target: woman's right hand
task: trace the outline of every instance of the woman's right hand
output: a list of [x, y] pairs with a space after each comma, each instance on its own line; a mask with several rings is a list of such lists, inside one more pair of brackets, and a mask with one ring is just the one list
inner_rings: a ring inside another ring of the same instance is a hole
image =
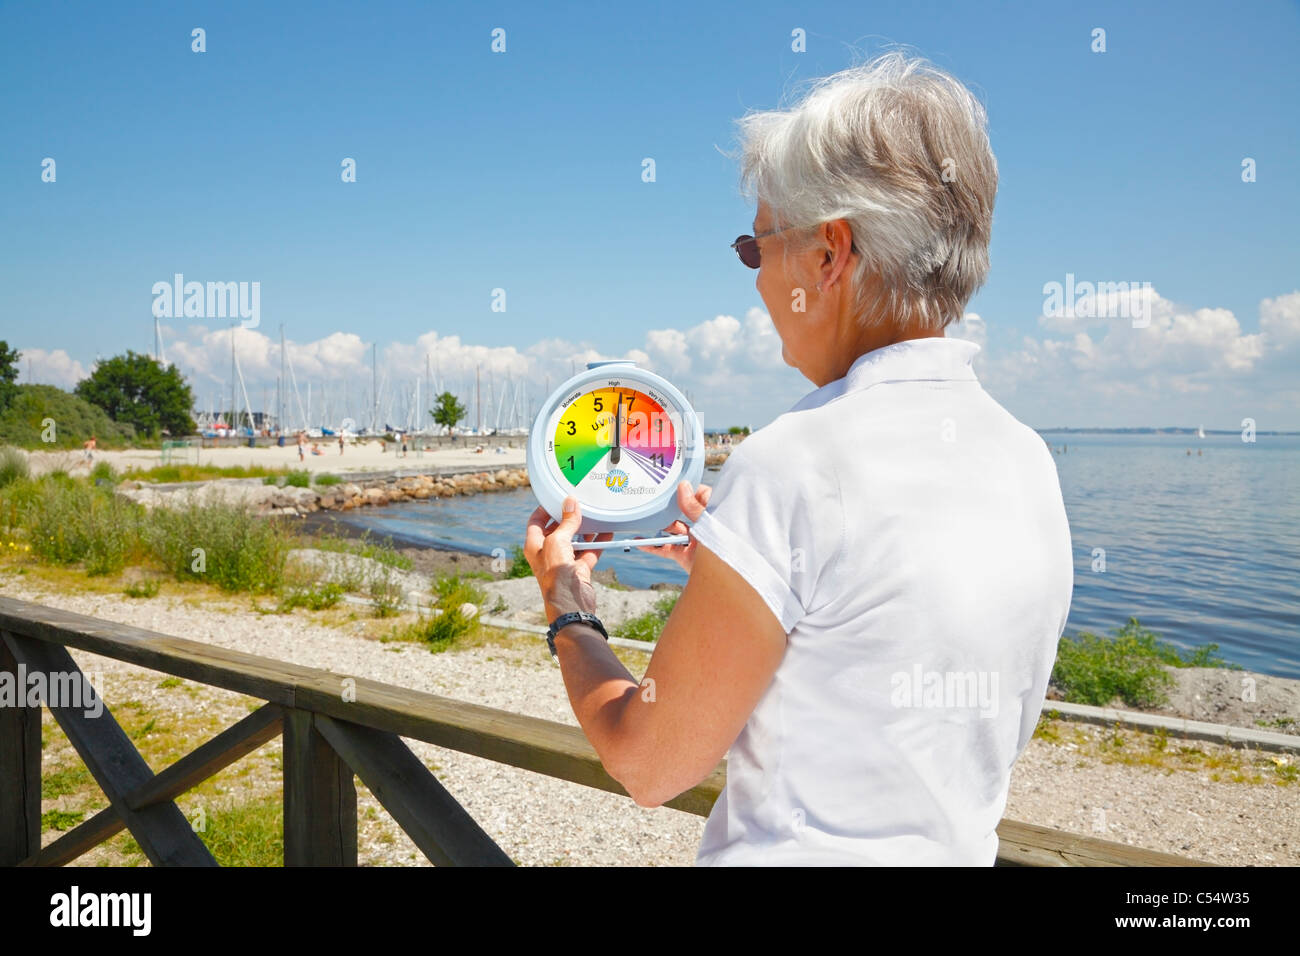
[[[693, 523], [705, 512], [711, 492], [711, 486], [700, 484], [693, 492], [689, 482], [681, 481], [677, 489], [678, 505], [683, 514]], [[693, 536], [688, 544], [648, 546], [638, 547], [640, 551], [674, 560], [689, 576], [692, 566], [697, 543]], [[662, 532], [675, 535], [689, 534], [689, 528], [682, 520], [677, 519]]]

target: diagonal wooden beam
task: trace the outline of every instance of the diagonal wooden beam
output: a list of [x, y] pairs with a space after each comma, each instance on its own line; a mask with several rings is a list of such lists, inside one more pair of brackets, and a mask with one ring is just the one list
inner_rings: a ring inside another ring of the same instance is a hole
[[431, 862], [441, 866], [513, 866], [513, 862], [441, 784], [398, 736], [316, 714], [315, 723], [320, 733], [367, 786]]
[[49, 699], [47, 705], [89, 770], [152, 864], [160, 865], [216, 866], [216, 862], [178, 807], [169, 801], [137, 811], [128, 806], [125, 796], [150, 782], [154, 774], [108, 710], [104, 707], [95, 718], [85, 715], [87, 695], [95, 692], [65, 648], [5, 632], [2, 637], [14, 658], [31, 672], [72, 675], [82, 689], [81, 706], [71, 706], [69, 701]]
[[21, 862], [19, 866], [44, 867], [57, 867], [66, 865], [123, 830], [125, 825], [115, 809], [111, 806], [100, 811]]
[[[281, 732], [282, 712], [276, 705], [266, 704], [164, 770], [126, 798], [128, 806], [136, 810], [176, 797], [237, 761]], [[22, 866], [63, 866], [120, 832], [125, 826], [117, 812], [111, 807], [106, 808], [22, 861]]]
[[282, 730], [282, 709], [268, 702], [171, 765], [125, 797], [128, 805], [134, 811], [173, 799], [191, 789], [280, 734]]

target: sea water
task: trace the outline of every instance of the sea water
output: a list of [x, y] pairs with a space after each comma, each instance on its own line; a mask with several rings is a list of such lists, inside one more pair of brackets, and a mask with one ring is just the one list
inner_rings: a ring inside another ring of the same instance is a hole
[[[1252, 670], [1300, 679], [1300, 436], [1256, 436], [1256, 442], [1243, 442], [1239, 435], [1125, 435], [1048, 433], [1043, 437], [1054, 451], [1072, 535], [1075, 560], [1075, 584], [1067, 631], [1111, 632], [1133, 617], [1182, 650], [1215, 642], [1222, 657]], [[504, 556], [508, 561], [537, 502], [528, 489], [399, 504], [345, 513], [348, 522], [413, 543]], [[635, 588], [658, 582], [685, 584], [686, 575], [672, 562], [638, 552], [604, 551], [597, 567], [614, 567], [620, 581]], [[707, 471], [704, 483], [716, 483], [717, 471]]]

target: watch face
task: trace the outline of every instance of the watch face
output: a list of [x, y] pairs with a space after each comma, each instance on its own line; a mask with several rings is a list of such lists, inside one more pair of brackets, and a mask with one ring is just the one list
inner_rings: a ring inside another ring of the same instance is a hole
[[626, 376], [582, 385], [564, 398], [551, 414], [544, 434], [548, 436], [546, 465], [559, 482], [584, 505], [614, 511], [643, 507], [660, 495], [674, 496], [683, 461], [683, 410], [653, 386]]

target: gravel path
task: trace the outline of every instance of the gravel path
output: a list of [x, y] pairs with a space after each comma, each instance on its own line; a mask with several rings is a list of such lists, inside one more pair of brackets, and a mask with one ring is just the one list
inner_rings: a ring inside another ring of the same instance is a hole
[[[1245, 778], [1264, 782], [1238, 782], [1218, 762], [1241, 761], [1241, 752], [1202, 743], [1192, 770], [1142, 764], [1151, 737], [1129, 733], [1118, 748], [1109, 729], [1053, 722], [1055, 739], [1034, 738], [1014, 771], [1006, 817], [1225, 864], [1246, 865], [1300, 865], [1300, 785], [1271, 783], [1266, 758], [1247, 754]], [[247, 599], [219, 599], [202, 606], [189, 597], [165, 596], [138, 602], [116, 594], [72, 593], [10, 574], [0, 577], [0, 593], [190, 639], [575, 725], [560, 677], [536, 637], [507, 638], [505, 642], [432, 655], [419, 646], [378, 642], [365, 636], [377, 621], [330, 627], [311, 614], [265, 615], [250, 611]], [[692, 865], [705, 819], [666, 808], [642, 809], [627, 799], [417, 742], [407, 741], [455, 797], [512, 858], [525, 865]], [[131, 699], [170, 715], [205, 718], [216, 730], [242, 717], [257, 701], [212, 688], [189, 685], [161, 688], [158, 674], [74, 650], [83, 670], [102, 673], [109, 708]], [[422, 865], [428, 862], [359, 783], [360, 861], [368, 865]], [[245, 760], [264, 762], [269, 772], [249, 774], [228, 786], [233, 799], [278, 790], [278, 739]], [[493, 583], [512, 604], [511, 613], [526, 614], [526, 581]], [[184, 798], [178, 802], [189, 816], [192, 809]]]

